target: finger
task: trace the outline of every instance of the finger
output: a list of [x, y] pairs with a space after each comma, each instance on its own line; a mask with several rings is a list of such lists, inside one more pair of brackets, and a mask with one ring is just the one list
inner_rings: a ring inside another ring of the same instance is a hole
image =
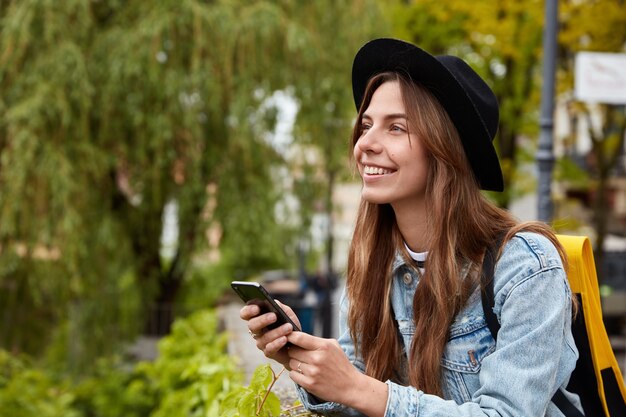
[[285, 338], [285, 344], [287, 341], [285, 337], [293, 331], [293, 327], [288, 322], [274, 329], [262, 331], [261, 335], [257, 339], [257, 341], [262, 342], [263, 346], [264, 345], [274, 342], [273, 341], [282, 337]]
[[253, 317], [248, 320], [248, 328], [253, 332], [258, 334], [263, 333], [263, 329], [264, 329], [269, 325], [276, 322], [277, 318], [275, 313], [266, 313]]
[[288, 335], [288, 341], [297, 346], [305, 350], [315, 350], [319, 348], [323, 343], [325, 339], [310, 335], [306, 333], [302, 332], [293, 332]]
[[286, 346], [288, 342], [287, 337], [282, 336], [275, 339], [264, 345], [263, 349], [259, 345], [263, 344], [259, 340], [257, 343], [257, 347], [262, 350], [266, 357], [272, 357], [276, 355], [282, 349]]
[[303, 375], [305, 374], [305, 370], [307, 365], [303, 362], [298, 360], [292, 359], [290, 359], [288, 364], [289, 364], [290, 369], [299, 373]]
[[288, 315], [289, 316], [295, 316], [295, 314], [292, 308], [289, 306], [283, 303], [277, 299], [275, 299], [275, 301]]
[[284, 310], [287, 315], [297, 326], [301, 328], [301, 325], [299, 320], [292, 308], [285, 304], [284, 304], [278, 300], [275, 300], [280, 307]]
[[311, 378], [310, 378], [303, 373], [298, 372], [297, 369], [291, 369], [290, 373], [289, 371], [289, 376], [291, 380], [299, 386], [302, 387], [306, 389], [310, 389], [311, 387]]
[[293, 331], [292, 325], [288, 323], [274, 329], [265, 331], [255, 340], [258, 348], [266, 353], [266, 356], [271, 356], [287, 344], [287, 340], [286, 336]]
[[249, 320], [254, 317], [258, 316], [260, 313], [260, 309], [258, 305], [251, 304], [253, 305], [247, 305], [241, 308], [240, 313], [240, 318], [244, 320]]

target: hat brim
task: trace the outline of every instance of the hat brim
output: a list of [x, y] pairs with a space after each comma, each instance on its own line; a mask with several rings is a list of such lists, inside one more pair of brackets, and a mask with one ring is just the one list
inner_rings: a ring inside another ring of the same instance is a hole
[[[451, 57], [436, 57], [412, 44], [395, 39], [383, 38], [368, 42], [356, 54], [352, 69], [352, 83], [354, 100], [357, 110], [360, 108], [368, 81], [373, 76], [382, 72], [391, 71], [403, 73], [429, 90], [439, 101], [446, 110], [457, 129], [470, 164], [481, 188], [485, 190], [503, 191], [503, 178], [498, 157], [492, 142], [497, 126], [490, 129], [466, 91], [467, 85], [462, 86], [446, 65], [468, 65], [460, 60], [451, 61]], [[495, 117], [497, 121], [497, 100], [487, 87], [490, 97], [480, 97], [486, 101], [494, 100], [489, 105], [495, 109]]]

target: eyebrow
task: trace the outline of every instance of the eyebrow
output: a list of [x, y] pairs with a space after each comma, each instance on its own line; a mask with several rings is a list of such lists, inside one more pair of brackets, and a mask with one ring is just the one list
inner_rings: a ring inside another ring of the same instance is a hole
[[[400, 119], [405, 119], [406, 121], [407, 117], [406, 114], [402, 113], [391, 113], [393, 114], [388, 114], [383, 116], [384, 121], [385, 120]], [[366, 113], [365, 112], [362, 116], [363, 119], [368, 118], [366, 119], [372, 120], [372, 117], [370, 116]]]

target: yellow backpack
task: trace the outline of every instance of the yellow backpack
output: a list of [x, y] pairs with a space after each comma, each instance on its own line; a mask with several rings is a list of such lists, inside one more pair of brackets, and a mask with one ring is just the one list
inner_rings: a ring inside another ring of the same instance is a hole
[[[572, 331], [579, 353], [579, 358], [566, 390], [579, 394], [586, 417], [626, 417], [626, 392], [624, 381], [603, 323], [598, 284], [592, 249], [588, 238], [583, 236], [575, 236], [557, 235], [558, 239], [566, 251], [569, 264], [567, 274], [571, 289], [579, 301], [579, 311], [572, 325]], [[493, 276], [498, 244], [488, 249], [483, 264], [481, 281], [482, 289], [482, 304], [485, 318], [492, 335], [496, 340], [500, 325], [493, 311], [494, 301]], [[560, 389], [551, 400], [566, 417], [577, 417], [582, 415], [567, 399]]]
[[572, 290], [579, 300], [579, 312], [572, 326], [572, 330], [580, 356], [567, 388], [579, 393], [586, 416], [626, 416], [626, 392], [624, 381], [603, 323], [598, 283], [592, 249], [588, 238], [583, 236], [573, 236], [557, 235], [558, 239], [565, 249], [568, 257], [568, 279]]

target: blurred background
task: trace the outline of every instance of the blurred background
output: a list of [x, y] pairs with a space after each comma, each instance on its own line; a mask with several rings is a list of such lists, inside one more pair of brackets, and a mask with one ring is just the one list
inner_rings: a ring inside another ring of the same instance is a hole
[[[306, 330], [326, 337], [335, 335], [334, 300], [342, 279], [360, 187], [358, 177], [350, 168], [348, 138], [356, 114], [351, 94], [350, 67], [356, 50], [371, 37], [392, 36], [414, 42], [434, 54], [452, 53], [463, 57], [492, 85], [502, 108], [497, 145], [508, 191], [488, 195], [521, 219], [537, 219], [537, 171], [535, 158], [540, 128], [544, 2], [535, 0], [304, 1], [294, 0], [0, 0], [0, 416], [142, 416], [213, 415], [231, 387], [243, 380], [236, 361], [225, 353], [228, 335], [218, 309], [235, 301], [228, 284], [234, 279], [263, 281], [298, 310]], [[626, 163], [624, 158], [626, 69], [596, 62], [588, 74], [575, 72], [579, 52], [609, 53], [622, 64], [626, 47], [626, 2], [618, 0], [570, 0], [559, 2], [554, 139], [555, 164], [550, 198], [555, 207], [551, 223], [559, 233], [588, 235], [593, 242], [607, 329], [624, 372], [626, 297]], [[578, 94], [576, 84], [584, 77], [622, 94], [620, 99], [610, 100]]]

